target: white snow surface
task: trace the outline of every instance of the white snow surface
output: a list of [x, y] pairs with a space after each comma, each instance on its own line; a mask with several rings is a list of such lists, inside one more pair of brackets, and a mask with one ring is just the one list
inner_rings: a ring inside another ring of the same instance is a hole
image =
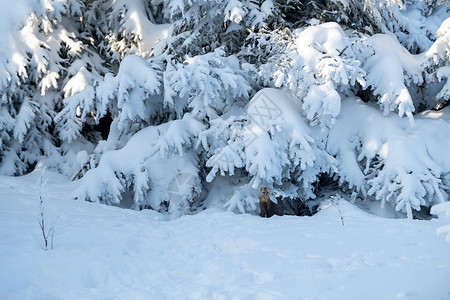
[[[0, 177], [0, 299], [450, 299], [450, 287], [448, 280], [450, 273], [450, 243], [436, 233], [437, 228], [447, 224], [445, 220], [434, 219], [429, 221], [381, 218], [366, 213], [344, 200], [337, 205], [330, 202], [314, 217], [278, 216], [268, 219], [248, 214], [236, 214], [217, 208], [210, 208], [196, 215], [184, 216], [175, 220], [167, 220], [165, 216], [149, 210], [137, 211], [68, 199], [67, 195], [75, 188], [74, 183], [54, 173], [46, 172], [48, 190], [45, 205], [49, 224], [54, 222], [56, 231], [53, 250], [42, 250], [38, 221], [37, 183], [42, 172], [36, 171], [23, 177]], [[338, 207], [346, 225], [342, 226]]]

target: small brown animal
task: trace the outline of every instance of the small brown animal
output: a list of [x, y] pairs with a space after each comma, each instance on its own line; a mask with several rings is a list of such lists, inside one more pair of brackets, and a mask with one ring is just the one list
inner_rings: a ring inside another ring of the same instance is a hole
[[280, 208], [277, 204], [270, 200], [270, 188], [268, 187], [261, 187], [260, 190], [260, 206], [261, 212], [260, 216], [269, 218], [276, 214], [277, 215], [282, 216], [282, 213]]

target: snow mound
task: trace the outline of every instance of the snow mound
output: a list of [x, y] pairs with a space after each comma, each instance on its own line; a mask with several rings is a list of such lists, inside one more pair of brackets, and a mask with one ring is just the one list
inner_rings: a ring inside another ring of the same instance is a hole
[[319, 207], [319, 210], [315, 216], [329, 220], [334, 219], [337, 221], [345, 224], [345, 219], [350, 219], [359, 218], [357, 219], [366, 218], [370, 218], [374, 216], [364, 211], [357, 206], [344, 199], [339, 196], [332, 196], [328, 199], [325, 199]]
[[[150, 126], [141, 130], [133, 136], [123, 148], [116, 150], [108, 150], [106, 142], [104, 153], [96, 167], [88, 171], [79, 181], [79, 186], [71, 196], [75, 198], [115, 205], [126, 205], [130, 208], [138, 209], [145, 207], [151, 208], [157, 211], [167, 209], [175, 214], [190, 212], [190, 206], [200, 191], [198, 173], [198, 168], [195, 157], [191, 148], [193, 136], [197, 136], [204, 126], [193, 118], [190, 114], [186, 114], [183, 119], [169, 122], [159, 126]], [[164, 208], [167, 203], [168, 207]]]
[[[438, 218], [446, 221], [450, 221], [450, 202], [445, 202], [447, 203], [441, 203], [436, 205], [431, 208], [431, 213], [434, 215], [438, 216]], [[437, 229], [437, 233], [441, 235], [446, 235], [446, 239], [449, 243], [450, 241], [450, 225], [446, 225]]]

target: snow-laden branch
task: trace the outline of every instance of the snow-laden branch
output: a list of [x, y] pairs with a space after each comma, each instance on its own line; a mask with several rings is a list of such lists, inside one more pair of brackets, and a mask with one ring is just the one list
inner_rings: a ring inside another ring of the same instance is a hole
[[[444, 154], [450, 146], [450, 140], [443, 138], [450, 129], [450, 125], [448, 121], [442, 118], [435, 119], [436, 115], [426, 114], [415, 118], [416, 127], [410, 127], [407, 120], [394, 115], [384, 116], [375, 108], [363, 103], [356, 99], [347, 99], [343, 102], [342, 117], [330, 131], [327, 148], [328, 152], [332, 155], [336, 155], [338, 173], [342, 183], [348, 183], [351, 188], [365, 195], [373, 195], [384, 204], [389, 203], [395, 206], [396, 210], [406, 212], [408, 217], [412, 217], [412, 210], [420, 210], [422, 206], [430, 206], [436, 203], [447, 201], [448, 197], [447, 193], [450, 170], [450, 160]], [[441, 113], [448, 119], [448, 109]]]

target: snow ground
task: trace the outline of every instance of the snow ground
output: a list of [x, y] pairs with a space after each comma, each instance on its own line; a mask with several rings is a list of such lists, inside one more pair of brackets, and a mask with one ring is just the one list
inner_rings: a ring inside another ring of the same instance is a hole
[[49, 179], [47, 209], [50, 219], [56, 218], [55, 249], [46, 252], [41, 248], [38, 221], [38, 205], [36, 185], [41, 172], [36, 172], [20, 178], [0, 177], [0, 299], [450, 299], [450, 244], [441, 236], [436, 236], [436, 229], [447, 223], [436, 219], [429, 221], [381, 218], [366, 213], [345, 201], [341, 201], [339, 206], [344, 217], [343, 227], [336, 206], [330, 205], [312, 217], [283, 216], [264, 219], [252, 215], [230, 213], [220, 209], [209, 209], [196, 215], [171, 220], [153, 211], [133, 211], [92, 203], [71, 200], [66, 198], [73, 186], [58, 175], [46, 172]]

